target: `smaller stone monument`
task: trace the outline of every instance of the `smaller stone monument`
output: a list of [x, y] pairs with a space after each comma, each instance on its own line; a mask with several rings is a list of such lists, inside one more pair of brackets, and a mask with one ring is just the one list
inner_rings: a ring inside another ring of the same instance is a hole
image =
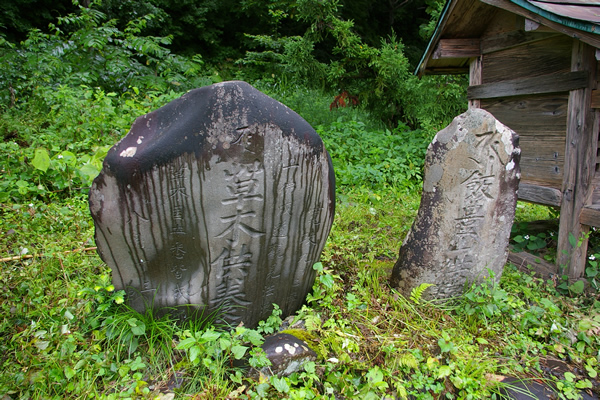
[[480, 281], [491, 271], [499, 280], [508, 255], [508, 243], [516, 207], [518, 183], [520, 178], [518, 136], [483, 109], [471, 109], [456, 118], [450, 125], [437, 134], [427, 149], [422, 199], [417, 217], [402, 246], [391, 276], [391, 284], [407, 297], [411, 291], [423, 283], [433, 284], [422, 296], [427, 299], [445, 299], [462, 294], [465, 284]]

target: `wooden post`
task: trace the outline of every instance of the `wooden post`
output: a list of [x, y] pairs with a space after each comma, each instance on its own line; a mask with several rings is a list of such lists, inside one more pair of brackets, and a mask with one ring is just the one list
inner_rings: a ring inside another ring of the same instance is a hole
[[[469, 80], [469, 86], [474, 86], [482, 84], [482, 64], [481, 55], [472, 59], [470, 63]], [[481, 108], [481, 103], [480, 99], [470, 99], [468, 103], [468, 108]]]
[[[591, 184], [595, 168], [595, 149], [594, 145], [597, 141], [593, 134], [595, 130], [593, 126], [595, 113], [591, 108], [591, 95], [595, 73], [594, 49], [590, 46], [574, 38], [572, 57], [571, 71], [589, 71], [589, 83], [587, 87], [570, 91], [568, 105], [565, 157], [563, 184], [563, 199], [560, 214], [560, 223], [558, 239], [557, 260], [559, 271], [565, 267], [570, 278], [577, 279], [584, 275], [586, 261], [587, 243], [586, 236], [590, 227], [580, 224], [580, 216], [591, 189]], [[572, 241], [577, 241], [576, 246], [572, 245]]]

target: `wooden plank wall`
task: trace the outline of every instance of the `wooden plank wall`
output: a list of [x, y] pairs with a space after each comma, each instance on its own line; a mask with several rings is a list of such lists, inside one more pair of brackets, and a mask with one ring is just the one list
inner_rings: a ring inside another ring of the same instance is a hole
[[[571, 75], [571, 60], [572, 38], [553, 32], [525, 32], [525, 18], [500, 9], [481, 38], [481, 85], [469, 87], [469, 99], [479, 98], [481, 107], [488, 110], [498, 119], [520, 135], [522, 183], [524, 188], [538, 186], [551, 189], [554, 195], [552, 200], [536, 199], [546, 204], [555, 203], [563, 182], [563, 172], [567, 118], [568, 92], [574, 87], [585, 84], [585, 76]], [[535, 201], [535, 197], [526, 200]]]
[[544, 186], [560, 190], [562, 186], [564, 158], [566, 123], [566, 113], [569, 94], [565, 94], [528, 96], [522, 96], [514, 98], [486, 99], [481, 101], [481, 107], [492, 113], [496, 118], [520, 135], [522, 183]]

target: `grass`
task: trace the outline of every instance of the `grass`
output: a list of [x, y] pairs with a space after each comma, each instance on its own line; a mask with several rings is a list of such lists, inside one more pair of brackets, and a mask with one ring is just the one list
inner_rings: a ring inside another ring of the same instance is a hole
[[[92, 245], [93, 229], [83, 196], [56, 203], [2, 206], [0, 228], [2, 256], [34, 254], [32, 258], [1, 262], [0, 343], [1, 359], [0, 394], [12, 398], [155, 398], [162, 393], [176, 393], [178, 398], [226, 398], [231, 392], [240, 398], [439, 398], [500, 398], [501, 385], [492, 376], [549, 379], [562, 386], [562, 398], [575, 398], [577, 391], [592, 387], [598, 368], [599, 303], [593, 296], [566, 297], [551, 284], [507, 267], [499, 286], [489, 283], [472, 288], [464, 297], [443, 305], [423, 301], [416, 295], [406, 300], [386, 284], [400, 244], [418, 210], [419, 194], [356, 189], [344, 191], [339, 197], [334, 227], [324, 252], [315, 287], [293, 322], [305, 325], [304, 338], [315, 347], [320, 358], [289, 378], [248, 379], [233, 361], [252, 354], [251, 361], [261, 366], [261, 353], [253, 350], [266, 332], [274, 331], [281, 323], [276, 314], [256, 331], [238, 328], [229, 332], [196, 325], [178, 326], [168, 319], [156, 319], [151, 315], [141, 315], [122, 306], [122, 294], [115, 292], [110, 282], [110, 272], [93, 251], [72, 251]], [[566, 360], [580, 372], [558, 379], [544, 374], [543, 361], [549, 357]]]
[[[560, 398], [575, 399], [581, 390], [599, 391], [597, 380], [600, 342], [600, 301], [597, 291], [576, 292], [556, 281], [546, 281], [507, 266], [498, 285], [491, 281], [468, 288], [463, 296], [441, 305], [421, 299], [422, 287], [406, 299], [387, 285], [400, 246], [418, 210], [421, 167], [429, 133], [401, 127], [391, 132], [373, 122], [359, 108], [328, 111], [330, 99], [312, 90], [267, 86], [262, 88], [304, 115], [317, 129], [331, 152], [339, 184], [334, 225], [317, 268], [317, 280], [302, 309], [287, 321], [292, 327], [289, 331], [307, 341], [319, 356], [290, 377], [248, 377], [243, 366], [262, 367], [268, 363], [259, 347], [265, 335], [278, 331], [283, 324], [277, 310], [257, 328], [218, 329], [207, 323], [175, 324], [172, 320], [134, 312], [125, 306], [125, 294], [111, 286], [111, 272], [94, 251], [93, 229], [84, 189], [90, 168], [98, 164], [110, 137], [97, 132], [120, 132], [135, 116], [176, 96], [149, 96], [135, 92], [109, 96], [88, 88], [56, 92], [58, 101], [81, 113], [55, 113], [49, 123], [27, 120], [29, 113], [18, 114], [23, 124], [48, 131], [32, 136], [55, 144], [48, 152], [49, 163], [30, 166], [34, 150], [7, 139], [0, 146], [7, 178], [1, 183], [0, 236], [0, 399], [128, 398], [133, 399], [260, 399], [383, 399], [469, 399], [502, 398], [502, 376], [541, 380], [553, 386]], [[552, 232], [528, 232], [528, 222], [555, 217], [546, 207], [519, 204], [513, 242], [524, 248], [551, 249]], [[80, 125], [68, 115], [82, 115], [96, 134], [73, 144], [72, 133], [60, 127]], [[558, 374], [549, 373], [548, 363], [562, 361], [567, 369]], [[595, 231], [590, 241], [591, 256], [600, 258]], [[591, 283], [598, 272], [597, 261], [590, 259], [588, 274]], [[118, 108], [119, 120], [102, 117]]]

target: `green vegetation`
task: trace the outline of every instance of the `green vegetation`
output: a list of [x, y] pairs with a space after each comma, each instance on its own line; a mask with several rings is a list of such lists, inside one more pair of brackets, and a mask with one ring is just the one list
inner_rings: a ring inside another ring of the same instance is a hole
[[[598, 281], [599, 240], [592, 231], [587, 275], [589, 287], [556, 279], [542, 280], [508, 265], [498, 285], [490, 281], [469, 288], [464, 296], [443, 305], [422, 300], [425, 284], [405, 299], [386, 284], [400, 245], [418, 210], [424, 153], [435, 131], [459, 113], [464, 103], [464, 81], [443, 77], [419, 81], [410, 75], [410, 58], [399, 36], [383, 35], [348, 19], [348, 15], [360, 16], [357, 10], [345, 10], [337, 0], [243, 1], [270, 30], [246, 32], [259, 47], [235, 60], [225, 61], [234, 51], [212, 47], [219, 55], [188, 56], [170, 51], [168, 33], [153, 32], [163, 13], [178, 7], [166, 0], [142, 6], [134, 17], [134, 2], [107, 2], [100, 6], [68, 8], [47, 30], [19, 21], [29, 31], [22, 44], [0, 33], [0, 173], [0, 399], [133, 398], [268, 399], [382, 399], [468, 399], [501, 398], [502, 376], [542, 380], [555, 385], [561, 398], [576, 399], [580, 390], [598, 390], [600, 315]], [[282, 328], [280, 309], [255, 329], [214, 327], [210, 322], [177, 325], [171, 320], [128, 310], [125, 295], [111, 285], [111, 272], [94, 252], [93, 225], [87, 207], [87, 191], [109, 147], [126, 134], [135, 118], [172, 100], [189, 89], [230, 78], [245, 79], [300, 113], [322, 136], [334, 162], [338, 186], [336, 219], [321, 261], [314, 266], [318, 277], [304, 307], [293, 316], [290, 332], [307, 341], [319, 357], [288, 377], [248, 377], [246, 366], [261, 367], [268, 363], [260, 347], [264, 337]], [[521, 203], [518, 209], [512, 244], [552, 260], [553, 230], [530, 231], [528, 221], [557, 217], [552, 210]], [[359, 97], [358, 106], [329, 108], [343, 90]], [[562, 360], [572, 369], [556, 376], [548, 372], [549, 361]], [[208, 23], [200, 17], [220, 8], [219, 2], [206, 2], [207, 9], [198, 10], [197, 27]], [[200, 40], [207, 43], [218, 30], [213, 24]], [[439, 3], [431, 2], [430, 12], [439, 11]]]

